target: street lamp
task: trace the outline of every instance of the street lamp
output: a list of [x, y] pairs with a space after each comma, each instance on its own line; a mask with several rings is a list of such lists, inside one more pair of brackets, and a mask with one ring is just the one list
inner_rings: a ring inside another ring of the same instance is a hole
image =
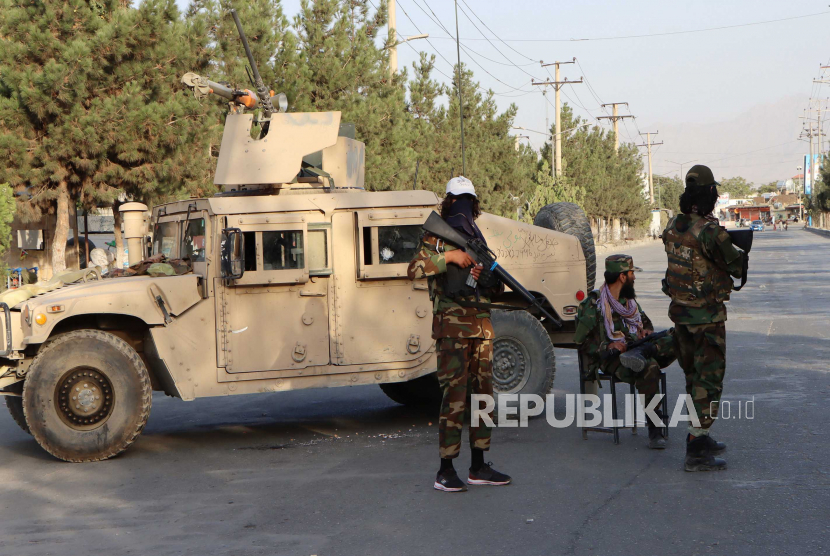
[[[697, 162], [697, 158], [692, 160], [683, 162], [665, 161], [674, 164], [678, 164], [680, 168], [680, 178], [682, 184], [684, 180], [682, 172], [683, 165], [688, 164], [692, 162]], [[661, 205], [660, 196], [661, 187], [658, 190], [658, 205]]]
[[800, 221], [803, 221], [803, 205], [801, 196], [804, 185], [804, 181], [803, 168], [802, 166], [797, 166], [796, 169], [802, 177], [800, 178], [798, 187], [797, 188], [798, 199], [800, 214]]

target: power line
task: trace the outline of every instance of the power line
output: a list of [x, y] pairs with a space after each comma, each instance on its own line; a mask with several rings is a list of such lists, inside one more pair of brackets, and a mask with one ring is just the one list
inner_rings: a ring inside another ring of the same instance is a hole
[[508, 44], [503, 40], [482, 20], [478, 16], [465, 0], [462, 1], [479, 21], [500, 41], [506, 46], [521, 56], [531, 61], [533, 63], [526, 65], [531, 65], [536, 63], [537, 61], [532, 58], [525, 55], [514, 48]]
[[[631, 39], [679, 35], [724, 30], [768, 24], [801, 19], [823, 15], [830, 14], [830, 11], [824, 11], [815, 13], [797, 16], [748, 23], [689, 30], [645, 34], [603, 37], [560, 39], [503, 39], [504, 42], [569, 42], [623, 40]], [[453, 37], [435, 37], [442, 39], [448, 39], [455, 40]], [[464, 40], [484, 40], [482, 39], [461, 39]]]

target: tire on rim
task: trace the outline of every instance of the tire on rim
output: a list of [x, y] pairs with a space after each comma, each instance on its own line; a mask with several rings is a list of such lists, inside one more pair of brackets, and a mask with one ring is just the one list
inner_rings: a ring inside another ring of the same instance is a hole
[[40, 350], [30, 366], [23, 388], [23, 410], [32, 435], [45, 450], [57, 458], [71, 462], [99, 461], [118, 455], [134, 442], [143, 429], [148, 419], [152, 400], [152, 393], [149, 375], [145, 365], [132, 347], [119, 337], [103, 331], [87, 329], [69, 332], [56, 337]]
[[507, 311], [495, 310], [490, 314], [495, 334], [493, 342], [493, 382], [494, 392], [498, 394], [536, 394], [543, 397], [551, 392], [555, 376], [555, 358], [553, 346], [550, 337], [540, 321], [528, 312], [521, 310]]
[[[24, 414], [22, 402], [22, 397], [8, 396], [4, 396], [5, 400], [5, 403], [10, 414], [19, 427], [25, 432], [31, 434]], [[21, 394], [22, 392], [23, 383], [21, 382], [7, 388], [9, 391]]]
[[580, 207], [574, 203], [560, 202], [547, 205], [539, 210], [534, 220], [534, 225], [561, 232], [577, 237], [581, 244], [586, 263], [587, 291], [594, 290], [596, 275], [596, 257], [594, 240], [588, 219]]
[[380, 384], [381, 390], [391, 399], [400, 404], [410, 406], [428, 406], [439, 407], [442, 399], [442, 392], [438, 382], [436, 372], [431, 374], [417, 378], [411, 381]]

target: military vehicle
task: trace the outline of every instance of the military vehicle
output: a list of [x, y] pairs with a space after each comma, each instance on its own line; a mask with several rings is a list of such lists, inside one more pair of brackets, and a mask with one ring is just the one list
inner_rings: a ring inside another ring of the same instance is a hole
[[[307, 388], [377, 384], [394, 400], [403, 403], [434, 402], [437, 393], [435, 343], [431, 338], [432, 306], [425, 280], [409, 281], [405, 270], [419, 246], [421, 226], [440, 201], [431, 191], [370, 192], [364, 189], [364, 144], [354, 139], [354, 127], [340, 123], [340, 112], [289, 113], [278, 95], [266, 99], [282, 106], [256, 121], [252, 109], [266, 104], [260, 92], [237, 91], [189, 73], [183, 80], [199, 94], [219, 94], [230, 102], [214, 180], [223, 191], [211, 198], [175, 201], [152, 208], [150, 242], [144, 204], [130, 203], [122, 207], [131, 265], [139, 264], [145, 255], [188, 260], [192, 271], [181, 274], [103, 278], [84, 270], [85, 282], [52, 284], [10, 304], [2, 304], [0, 390], [15, 421], [54, 457], [71, 462], [97, 461], [117, 455], [138, 438], [149, 416], [153, 390], [188, 401], [204, 397], [284, 391]], [[593, 243], [580, 243], [591, 235], [586, 218], [571, 204], [547, 206], [536, 219], [567, 234], [488, 214], [481, 215], [479, 225], [500, 263], [564, 323], [560, 329], [526, 310], [494, 311], [494, 382], [498, 392], [548, 393], [555, 374], [554, 345], [571, 345], [577, 306], [592, 285]], [[528, 305], [509, 290], [493, 302], [513, 306]]]

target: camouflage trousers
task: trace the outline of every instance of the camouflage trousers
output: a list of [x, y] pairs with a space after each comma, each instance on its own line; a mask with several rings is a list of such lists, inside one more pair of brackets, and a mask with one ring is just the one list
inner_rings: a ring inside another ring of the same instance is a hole
[[675, 340], [679, 363], [684, 371], [686, 379], [686, 392], [692, 398], [701, 428], [708, 429], [717, 417], [722, 390], [726, 364], [725, 359], [726, 337], [725, 322], [697, 325], [675, 324]]
[[639, 394], [644, 396], [647, 405], [658, 392], [661, 370], [671, 365], [676, 359], [675, 339], [670, 335], [659, 339], [655, 342], [656, 352], [648, 361], [643, 371], [636, 373], [620, 363], [618, 356], [610, 358], [601, 364], [601, 368], [604, 374], [613, 374], [622, 382], [635, 385]]
[[[492, 374], [492, 340], [443, 338], [438, 340], [437, 349], [437, 375], [443, 394], [438, 426], [439, 430], [439, 453], [441, 458], [456, 458], [460, 452], [463, 423], [470, 423], [470, 397], [472, 393], [493, 395]], [[492, 429], [480, 420], [478, 426], [469, 426], [469, 440], [471, 448], [489, 450]]]

